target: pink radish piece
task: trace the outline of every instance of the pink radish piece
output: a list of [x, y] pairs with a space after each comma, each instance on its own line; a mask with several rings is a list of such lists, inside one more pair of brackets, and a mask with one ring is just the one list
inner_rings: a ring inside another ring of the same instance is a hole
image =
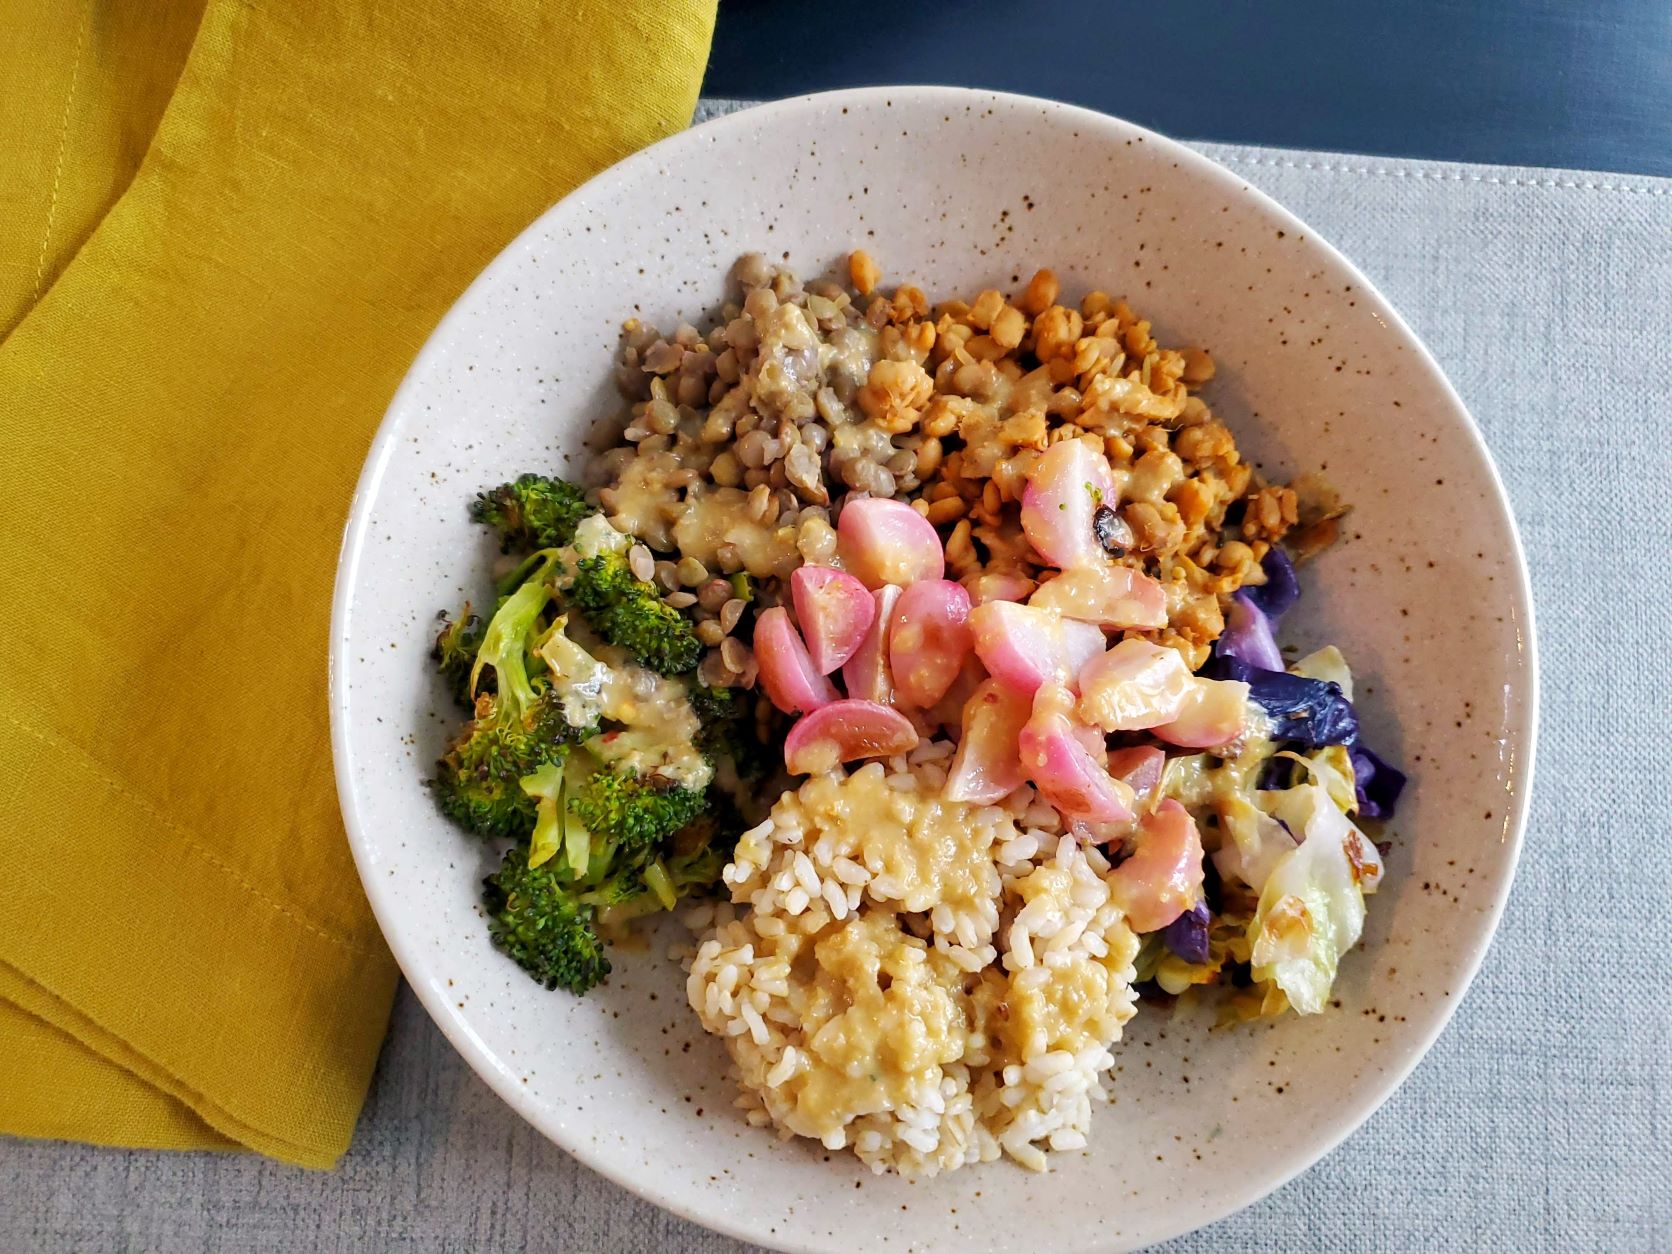
[[1180, 712], [1174, 720], [1150, 728], [1157, 738], [1171, 744], [1192, 748], [1217, 748], [1234, 740], [1242, 733], [1249, 686], [1245, 682], [1212, 680], [1193, 677]]
[[1028, 600], [1029, 605], [1056, 611], [1070, 618], [1096, 623], [1107, 628], [1158, 628], [1167, 624], [1165, 591], [1159, 582], [1143, 573], [1095, 558], [1093, 563], [1068, 569], [1040, 586]]
[[864, 758], [885, 757], [908, 752], [919, 744], [919, 734], [909, 719], [894, 709], [867, 700], [838, 699], [799, 719], [791, 729], [785, 741], [785, 762], [788, 770], [797, 774], [816, 774], [834, 769], [840, 763]]
[[1187, 811], [1176, 800], [1168, 799], [1141, 818], [1134, 838], [1135, 852], [1112, 872], [1107, 880], [1112, 898], [1125, 911], [1129, 925], [1139, 933], [1155, 931], [1173, 922], [1200, 898], [1203, 884], [1203, 851], [1199, 831]]
[[1018, 572], [1010, 571], [989, 571], [967, 578], [964, 585], [970, 593], [974, 603], [979, 604], [996, 601], [1025, 602], [1037, 585], [1034, 580]]
[[990, 678], [977, 688], [963, 709], [962, 735], [950, 768], [944, 794], [948, 799], [987, 804], [1000, 800], [1026, 781], [1018, 749], [1019, 734], [1033, 712], [1030, 698]]
[[1029, 477], [1021, 508], [1021, 523], [1031, 543], [1049, 565], [1066, 568], [1104, 557], [1093, 530], [1093, 516], [1099, 505], [1114, 505], [1116, 494], [1108, 460], [1084, 439], [1071, 439], [1052, 445], [1039, 459]]
[[894, 688], [889, 670], [888, 639], [894, 608], [902, 590], [895, 585], [886, 585], [870, 593], [875, 606], [872, 620], [858, 648], [842, 669], [843, 684], [850, 698], [888, 704], [894, 701]]
[[1132, 788], [1136, 806], [1140, 811], [1148, 809], [1161, 782], [1165, 761], [1164, 751], [1154, 746], [1137, 746], [1112, 751], [1107, 755], [1108, 770], [1113, 777]]
[[1077, 710], [1081, 719], [1108, 732], [1149, 728], [1178, 719], [1194, 681], [1186, 663], [1175, 649], [1136, 639], [1128, 639], [1089, 661], [1079, 673], [1080, 702]]
[[978, 688], [989, 679], [988, 672], [972, 652], [967, 655], [957, 675], [947, 690], [932, 706], [925, 708], [917, 722], [921, 725], [955, 731], [962, 727], [964, 709]]
[[1105, 641], [1101, 630], [1090, 624], [1065, 619], [1053, 612], [999, 600], [976, 606], [968, 616], [976, 652], [991, 675], [1026, 695], [1048, 682], [1072, 684], [1084, 664], [1103, 650]]
[[1047, 683], [1037, 691], [1029, 720], [1017, 736], [1022, 769], [1052, 806], [1068, 819], [1097, 823], [1121, 822], [1133, 818], [1132, 789], [1109, 775], [1101, 753], [1094, 754], [1082, 743], [1069, 716], [1074, 697], [1061, 684]]
[[1107, 748], [1106, 737], [1098, 729], [1083, 724], [1074, 716], [1071, 709], [1070, 714], [1071, 732], [1081, 745], [1096, 759], [1101, 761], [1106, 758]]
[[896, 602], [889, 631], [889, 664], [898, 703], [922, 709], [934, 705], [949, 688], [973, 645], [968, 620], [971, 607], [969, 593], [959, 584], [944, 580], [925, 580], [906, 587]]
[[753, 643], [761, 683], [773, 704], [786, 713], [811, 712], [837, 699], [839, 695], [830, 681], [816, 670], [801, 639], [784, 608], [774, 607], [761, 612], [756, 622]]
[[871, 497], [849, 501], [842, 509], [837, 522], [837, 550], [845, 569], [873, 590], [887, 584], [905, 585], [925, 579], [940, 579], [944, 573], [944, 556], [938, 535], [931, 524], [906, 503], [892, 499]]
[[876, 604], [869, 590], [854, 576], [828, 567], [804, 565], [793, 572], [790, 578], [791, 591], [796, 617], [814, 667], [822, 675], [829, 675], [848, 661], [858, 649], [876, 614]]

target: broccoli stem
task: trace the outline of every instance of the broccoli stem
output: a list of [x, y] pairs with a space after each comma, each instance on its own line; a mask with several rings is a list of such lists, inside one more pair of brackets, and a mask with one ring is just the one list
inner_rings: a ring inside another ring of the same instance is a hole
[[537, 814], [535, 826], [530, 838], [528, 863], [531, 868], [540, 867], [557, 853], [563, 838], [561, 828], [563, 795], [565, 791], [564, 775], [561, 765], [546, 762], [532, 774], [520, 780], [520, 787], [523, 792], [537, 801]]
[[527, 670], [527, 649], [537, 621], [552, 597], [544, 578], [556, 561], [556, 552], [547, 552], [522, 584], [502, 602], [487, 626], [471, 672], [471, 690], [473, 694], [482, 668], [486, 664], [493, 666], [501, 699], [509, 701], [512, 711], [521, 716], [532, 706], [536, 698]]
[[644, 878], [646, 886], [660, 902], [664, 910], [673, 910], [677, 901], [677, 892], [665, 866], [660, 859], [656, 859], [645, 869]]

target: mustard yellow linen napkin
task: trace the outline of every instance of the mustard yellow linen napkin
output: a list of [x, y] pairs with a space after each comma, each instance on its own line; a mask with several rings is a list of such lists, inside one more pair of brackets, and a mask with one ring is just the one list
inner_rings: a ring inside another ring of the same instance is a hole
[[298, 1164], [329, 1167], [346, 1149], [385, 1026], [396, 975], [359, 888], [337, 814], [327, 731], [325, 660], [333, 567], [351, 489], [377, 419], [421, 341], [471, 277], [534, 215], [595, 171], [690, 121], [711, 34], [714, 0], [470, 0], [153, 4], [0, 0], [0, 539], [0, 1132], [150, 1147], [247, 1147]]

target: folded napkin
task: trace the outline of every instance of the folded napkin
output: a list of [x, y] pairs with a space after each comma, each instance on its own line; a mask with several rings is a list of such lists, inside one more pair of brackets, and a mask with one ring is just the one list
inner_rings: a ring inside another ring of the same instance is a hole
[[397, 975], [360, 890], [338, 816], [328, 741], [325, 662], [333, 568], [351, 490], [375, 425], [418, 346], [466, 283], [528, 220], [595, 171], [689, 122], [707, 54], [714, 0], [471, 0], [141, 4], [0, 0], [0, 580], [0, 1132], [150, 1147], [247, 1147], [300, 1165], [329, 1167], [346, 1149], [375, 1061]]

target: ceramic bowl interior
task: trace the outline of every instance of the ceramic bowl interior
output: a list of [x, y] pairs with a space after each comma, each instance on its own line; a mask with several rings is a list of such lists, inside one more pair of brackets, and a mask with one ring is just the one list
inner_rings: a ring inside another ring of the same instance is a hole
[[[1382, 1101], [1433, 1041], [1475, 972], [1510, 884], [1529, 787], [1536, 699], [1530, 602], [1516, 535], [1496, 476], [1473, 423], [1424, 348], [1358, 272], [1311, 231], [1228, 171], [1159, 136], [1104, 116], [1039, 100], [920, 87], [836, 93], [757, 108], [681, 134], [614, 167], [544, 214], [481, 275], [424, 347], [390, 409], [361, 481], [339, 575], [332, 662], [336, 766], [348, 826], [369, 896], [405, 975], [458, 1050], [515, 1110], [584, 1162], [677, 1213], [765, 1245], [813, 1249], [1098, 1249], [1137, 1246], [1218, 1218], [1269, 1191], [1341, 1140]], [[486, 854], [438, 815], [422, 782], [457, 716], [425, 664], [437, 610], [488, 597], [489, 546], [465, 515], [473, 492], [523, 471], [576, 467], [588, 429], [619, 409], [610, 373], [620, 321], [634, 315], [668, 328], [716, 309], [734, 257], [751, 249], [790, 260], [804, 278], [834, 268], [857, 246], [934, 297], [1016, 287], [1039, 265], [1053, 266], [1074, 298], [1093, 286], [1128, 297], [1166, 343], [1210, 346], [1220, 367], [1208, 399], [1250, 455], [1275, 476], [1321, 469], [1354, 505], [1343, 543], [1305, 571], [1303, 602], [1286, 627], [1285, 644], [1339, 644], [1360, 676], [1360, 704], [1372, 741], [1413, 776], [1363, 945], [1343, 963], [1336, 1013], [1211, 1032], [1205, 1017], [1144, 1010], [1131, 1025], [1088, 1152], [1060, 1155], [1044, 1176], [1002, 1162], [916, 1183], [872, 1174], [848, 1155], [776, 1140], [738, 1117], [721, 1047], [698, 1029], [664, 936], [637, 953], [617, 951], [611, 983], [583, 999], [542, 991], [490, 947], [476, 902]]]

